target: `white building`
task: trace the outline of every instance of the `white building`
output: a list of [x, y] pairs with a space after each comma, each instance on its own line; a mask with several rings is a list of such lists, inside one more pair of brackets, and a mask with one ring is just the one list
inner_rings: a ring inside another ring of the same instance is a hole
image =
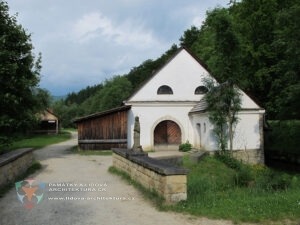
[[[213, 131], [213, 126], [209, 120], [204, 101], [201, 101], [207, 91], [202, 79], [211, 76], [200, 61], [185, 49], [183, 47], [174, 57], [145, 83], [124, 103], [132, 108], [128, 112], [128, 126], [127, 147], [131, 148], [133, 144], [133, 135], [134, 119], [137, 115], [140, 121], [141, 133], [141, 144], [144, 150], [165, 150], [172, 149], [177, 150], [179, 145], [187, 141], [193, 145], [193, 147], [209, 151], [213, 151], [217, 150], [217, 143]], [[233, 143], [233, 148], [237, 157], [241, 157], [250, 162], [259, 162], [263, 163], [264, 159], [263, 154], [263, 116], [265, 111], [261, 108], [249, 97], [244, 92], [240, 90], [242, 97], [242, 110], [238, 113], [239, 121], [236, 127]]]

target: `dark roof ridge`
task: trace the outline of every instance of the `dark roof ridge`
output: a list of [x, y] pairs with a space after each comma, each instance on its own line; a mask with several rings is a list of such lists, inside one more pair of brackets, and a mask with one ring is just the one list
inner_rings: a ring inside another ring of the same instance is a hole
[[124, 105], [126, 106], [122, 106], [118, 107], [103, 111], [95, 113], [85, 116], [74, 119], [73, 122], [76, 123], [83, 121], [88, 119], [97, 117], [111, 114], [112, 113], [128, 110], [131, 108], [131, 105]]

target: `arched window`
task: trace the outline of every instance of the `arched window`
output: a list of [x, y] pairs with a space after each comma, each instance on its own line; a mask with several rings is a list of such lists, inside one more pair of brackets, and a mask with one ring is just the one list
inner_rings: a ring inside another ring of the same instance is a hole
[[195, 90], [195, 95], [200, 95], [204, 94], [208, 92], [208, 89], [204, 86], [198, 86]]
[[172, 95], [173, 93], [172, 89], [170, 89], [172, 88], [166, 85], [163, 85], [159, 87], [157, 91], [157, 94], [161, 95], [165, 94], [168, 95]]

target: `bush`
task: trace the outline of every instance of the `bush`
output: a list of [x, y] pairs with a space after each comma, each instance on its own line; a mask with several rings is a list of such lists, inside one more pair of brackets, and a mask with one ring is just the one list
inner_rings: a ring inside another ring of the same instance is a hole
[[300, 155], [300, 148], [299, 150], [300, 142], [300, 138], [299, 140], [300, 132], [300, 121], [296, 120], [290, 120], [286, 121], [268, 121], [270, 126], [270, 128], [265, 134], [265, 148], [267, 152], [270, 151], [275, 151], [279, 153], [286, 154], [284, 155], [293, 154]]
[[297, 178], [285, 173], [274, 170], [267, 168], [266, 168], [264, 172], [259, 176], [257, 177], [256, 182], [256, 186], [259, 188], [267, 190], [276, 191], [285, 190], [292, 186], [292, 184], [297, 183]]
[[254, 184], [254, 177], [252, 173], [251, 174], [251, 169], [246, 166], [242, 166], [237, 172], [235, 180], [235, 184], [239, 186], [250, 186]]
[[230, 168], [236, 170], [240, 170], [242, 165], [242, 163], [236, 159], [231, 156], [228, 152], [217, 152], [215, 155], [215, 156], [218, 160], [222, 162]]
[[236, 185], [239, 186], [247, 186], [251, 185], [254, 181], [254, 177], [251, 169], [249, 165], [247, 165], [236, 159], [232, 157], [229, 153], [225, 152], [221, 153], [217, 153], [215, 156], [218, 160], [222, 162], [227, 166], [232, 169], [236, 171], [235, 182]]
[[179, 151], [186, 152], [191, 150], [192, 149], [192, 145], [187, 141], [186, 143], [180, 144], [179, 149]]

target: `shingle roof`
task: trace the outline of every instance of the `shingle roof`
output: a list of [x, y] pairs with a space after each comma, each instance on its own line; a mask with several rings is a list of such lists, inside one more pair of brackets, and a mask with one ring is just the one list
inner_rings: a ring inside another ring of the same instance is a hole
[[190, 111], [190, 113], [201, 112], [202, 112], [206, 111], [207, 107], [207, 103], [205, 99], [205, 97], [203, 97]]

